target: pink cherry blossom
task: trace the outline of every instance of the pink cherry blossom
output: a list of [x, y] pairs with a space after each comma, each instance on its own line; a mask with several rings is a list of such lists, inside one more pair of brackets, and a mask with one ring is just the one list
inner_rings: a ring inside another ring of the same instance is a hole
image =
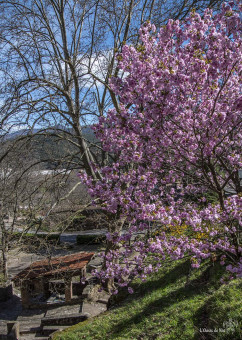
[[[241, 223], [241, 185], [237, 170], [242, 169], [241, 150], [241, 113], [242, 109], [241, 88], [241, 24], [239, 16], [230, 5], [224, 4], [219, 12], [214, 15], [210, 9], [206, 9], [202, 17], [193, 11], [183, 22], [169, 20], [166, 26], [157, 31], [152, 23], [146, 23], [140, 30], [140, 43], [137, 48], [127, 45], [123, 47], [122, 53], [117, 56], [119, 69], [127, 76], [112, 78], [110, 84], [111, 89], [119, 98], [119, 110], [111, 109], [106, 116], [102, 117], [94, 129], [104, 148], [115, 159], [114, 163], [96, 169], [103, 178], [96, 182], [85, 174], [81, 175], [91, 194], [105, 210], [115, 218], [125, 218], [131, 227], [122, 234], [109, 234], [107, 238], [118, 246], [104, 256], [106, 267], [95, 274], [103, 281], [109, 278], [115, 278], [116, 286], [125, 286], [135, 276], [145, 280], [146, 276], [160, 267], [166, 258], [175, 260], [188, 255], [192, 257], [192, 267], [197, 268], [203, 259], [221, 256], [221, 264], [236, 276], [241, 276], [241, 248], [238, 242]], [[157, 233], [141, 240], [131, 237], [150, 229], [150, 223], [155, 223]], [[217, 198], [217, 202], [212, 203], [204, 196], [211, 193]], [[170, 233], [177, 227], [184, 228], [183, 233]], [[225, 192], [228, 187], [234, 194], [226, 199]], [[153, 257], [152, 266], [148, 261]]]

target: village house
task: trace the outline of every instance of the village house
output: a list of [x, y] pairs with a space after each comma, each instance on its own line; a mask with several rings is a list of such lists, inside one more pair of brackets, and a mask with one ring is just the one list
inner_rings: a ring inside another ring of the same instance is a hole
[[[84, 285], [81, 281], [86, 275], [86, 266], [94, 256], [94, 253], [86, 253], [82, 252], [69, 255], [47, 259], [35, 262], [15, 276], [12, 281], [16, 287], [20, 287], [22, 304], [24, 308], [36, 308], [38, 305], [45, 308], [50, 302], [48, 300], [54, 292], [64, 296], [64, 301], [60, 300], [56, 302], [69, 304], [76, 301], [78, 299], [73, 299], [73, 295], [81, 296]], [[78, 277], [80, 277], [78, 281], [73, 282], [73, 277]]]

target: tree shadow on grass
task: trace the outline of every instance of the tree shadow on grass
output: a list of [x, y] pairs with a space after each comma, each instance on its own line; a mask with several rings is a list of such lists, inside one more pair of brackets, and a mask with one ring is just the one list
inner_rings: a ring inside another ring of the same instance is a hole
[[[194, 296], [204, 294], [209, 294], [210, 290], [216, 285], [218, 285], [213, 279], [215, 268], [207, 267], [201, 274], [187, 284], [184, 284], [181, 288], [175, 289], [167, 295], [161, 297], [145, 306], [141, 311], [130, 317], [127, 317], [110, 329], [113, 338], [118, 337], [130, 327], [135, 324], [138, 330], [140, 324], [142, 324], [145, 319], [148, 319], [153, 315], [161, 312], [175, 304], [194, 297]], [[151, 294], [154, 290], [164, 288], [175, 283], [179, 279], [189, 274], [190, 268], [190, 261], [185, 261], [187, 262], [180, 263], [167, 273], [156, 280], [149, 281], [138, 286], [134, 285], [141, 293], [139, 297]], [[215, 275], [220, 277], [220, 273]], [[134, 295], [131, 299], [135, 299]]]
[[[233, 287], [224, 285], [221, 291], [210, 296], [205, 302], [196, 312], [193, 316], [193, 320], [196, 331], [193, 340], [217, 340], [215, 339], [233, 340], [242, 339], [242, 331], [241, 327], [242, 321], [242, 316], [239, 308], [238, 307], [240, 303], [240, 294], [242, 286], [241, 281], [235, 282]], [[219, 303], [223, 303], [223, 308], [220, 307]], [[231, 302], [230, 296], [234, 296]]]
[[190, 264], [190, 260], [185, 261], [183, 260], [182, 262], [177, 264], [174, 268], [170, 269], [171, 268], [163, 269], [164, 273], [157, 278], [157, 273], [154, 278], [150, 277], [148, 281], [143, 282], [139, 283], [133, 283], [132, 286], [135, 292], [135, 295], [130, 295], [127, 290], [127, 287], [121, 288], [118, 295], [113, 295], [112, 298], [110, 306], [111, 308], [114, 304], [114, 307], [121, 306], [128, 303], [127, 298], [133, 300], [136, 294], [139, 294], [139, 298], [152, 293], [152, 291], [162, 288], [164, 288], [169, 285], [174, 283], [183, 276], [185, 275], [187, 276], [190, 272], [191, 265]]
[[168, 285], [173, 284], [180, 279], [185, 276], [189, 276], [191, 267], [190, 262], [190, 260], [186, 260], [188, 261], [183, 261], [174, 266], [174, 268], [170, 269], [169, 267], [164, 269], [164, 274], [158, 276], [158, 279], [156, 273], [155, 278], [152, 278], [145, 282], [132, 284], [132, 287], [139, 292], [139, 296], [143, 296], [147, 294], [149, 294], [154, 290], [167, 287]]

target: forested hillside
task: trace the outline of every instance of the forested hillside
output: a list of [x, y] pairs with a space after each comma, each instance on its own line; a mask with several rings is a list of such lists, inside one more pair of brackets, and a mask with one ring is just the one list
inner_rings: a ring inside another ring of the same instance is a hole
[[[80, 155], [77, 147], [73, 144], [76, 143], [76, 139], [73, 135], [70, 129], [65, 129], [62, 127], [53, 127], [44, 131], [40, 129], [31, 130], [23, 129], [9, 134], [1, 143], [3, 149], [12, 143], [16, 143], [22, 139], [22, 143], [28, 152], [28, 157], [38, 162], [41, 169], [48, 169], [65, 168], [72, 169], [79, 168], [81, 163]], [[99, 143], [90, 125], [83, 128], [83, 135], [85, 139], [90, 145], [92, 144]]]

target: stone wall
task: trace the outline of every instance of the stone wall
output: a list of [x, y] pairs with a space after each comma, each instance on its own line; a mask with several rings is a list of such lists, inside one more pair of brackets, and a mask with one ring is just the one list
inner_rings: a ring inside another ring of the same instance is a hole
[[0, 287], [0, 302], [2, 302], [6, 301], [12, 297], [13, 295], [13, 287], [12, 283], [7, 286], [5, 287]]

